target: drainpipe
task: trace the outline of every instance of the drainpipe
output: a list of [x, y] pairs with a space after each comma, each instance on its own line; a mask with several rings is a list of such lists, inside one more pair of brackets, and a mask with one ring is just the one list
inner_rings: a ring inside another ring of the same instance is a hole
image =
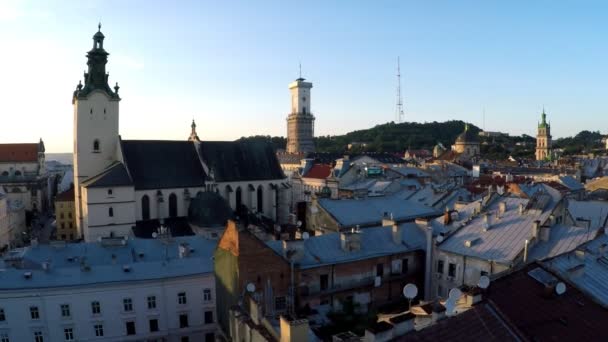
[[432, 226], [427, 226], [425, 231], [426, 235], [426, 248], [425, 273], [424, 292], [425, 290], [424, 296], [427, 301], [431, 300], [431, 285], [432, 263], [433, 245]]

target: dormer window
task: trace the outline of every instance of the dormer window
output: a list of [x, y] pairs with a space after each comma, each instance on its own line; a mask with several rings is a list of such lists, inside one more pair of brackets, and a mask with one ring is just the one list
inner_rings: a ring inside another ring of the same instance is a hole
[[93, 143], [93, 152], [97, 152], [96, 153], [100, 152], [100, 143], [98, 139], [95, 139]]

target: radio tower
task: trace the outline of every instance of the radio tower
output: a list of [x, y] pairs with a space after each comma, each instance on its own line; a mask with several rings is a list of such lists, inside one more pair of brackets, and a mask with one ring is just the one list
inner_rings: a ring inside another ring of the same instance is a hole
[[400, 61], [398, 56], [397, 63], [397, 80], [396, 101], [396, 122], [398, 123], [402, 123], [404, 118], [403, 103], [401, 92], [401, 82], [400, 65]]

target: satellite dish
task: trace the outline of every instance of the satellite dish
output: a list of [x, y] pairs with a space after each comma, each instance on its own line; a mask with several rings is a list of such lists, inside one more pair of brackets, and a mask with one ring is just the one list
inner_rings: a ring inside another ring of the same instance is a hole
[[406, 285], [405, 285], [403, 289], [403, 295], [410, 300], [416, 297], [418, 293], [418, 290], [416, 285], [411, 283]]
[[485, 289], [489, 287], [490, 281], [489, 277], [488, 277], [484, 275], [480, 277], [478, 283], [478, 287], [482, 289]]
[[461, 290], [457, 288], [454, 288], [449, 291], [448, 297], [450, 301], [456, 301], [460, 298], [462, 294]]
[[298, 220], [296, 223], [297, 227], [301, 227], [302, 225], [302, 221]]
[[302, 239], [307, 240], [310, 236], [308, 232], [304, 232], [302, 235]]
[[440, 236], [437, 236], [436, 241], [439, 243], [443, 242], [444, 238], [442, 235], [438, 235]]
[[252, 283], [248, 283], [246, 287], [247, 291], [251, 293], [255, 292], [256, 288], [254, 284]]
[[152, 238], [155, 238], [153, 239], [157, 238], [158, 235], [157, 232], [153, 232], [152, 234]]
[[446, 314], [447, 316], [451, 316], [455, 315], [456, 304], [454, 301], [450, 300], [449, 300], [445, 302]]
[[555, 291], [557, 295], [561, 295], [566, 292], [566, 285], [562, 282], [560, 282], [556, 284]]

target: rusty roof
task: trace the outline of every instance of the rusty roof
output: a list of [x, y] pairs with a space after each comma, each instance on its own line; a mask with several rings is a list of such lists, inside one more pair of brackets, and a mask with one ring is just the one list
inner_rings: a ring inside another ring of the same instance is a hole
[[0, 162], [37, 162], [38, 158], [38, 151], [39, 143], [17, 143], [15, 144], [0, 144]]

